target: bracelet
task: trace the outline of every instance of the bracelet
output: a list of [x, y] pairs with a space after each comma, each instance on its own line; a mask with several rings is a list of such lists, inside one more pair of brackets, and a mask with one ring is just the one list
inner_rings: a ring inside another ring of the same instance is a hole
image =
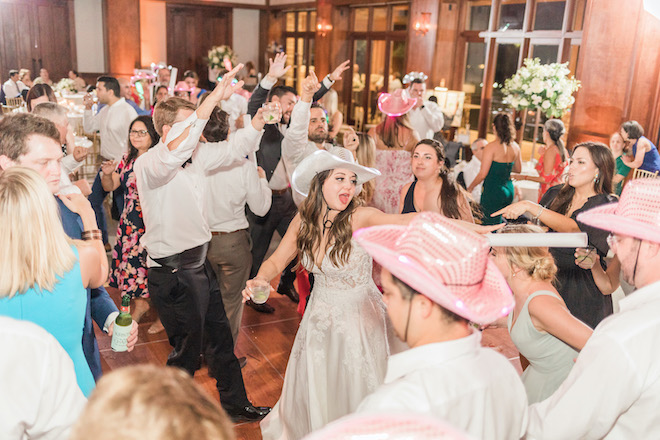
[[102, 240], [102, 235], [101, 230], [97, 229], [93, 230], [89, 230], [83, 231], [81, 235], [81, 239], [85, 241], [96, 240]]
[[542, 205], [540, 205], [540, 209], [538, 213], [533, 219], [535, 221], [537, 221], [545, 209]]

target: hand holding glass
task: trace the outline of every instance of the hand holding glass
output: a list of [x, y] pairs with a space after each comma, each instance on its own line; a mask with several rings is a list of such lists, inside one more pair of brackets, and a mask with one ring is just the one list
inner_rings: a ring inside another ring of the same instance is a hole
[[248, 288], [249, 293], [250, 297], [255, 304], [262, 304], [266, 302], [269, 296], [271, 288], [270, 284], [264, 280], [253, 279], [251, 284]]
[[281, 108], [279, 102], [270, 102], [262, 104], [262, 115], [266, 124], [275, 124], [279, 122], [281, 118], [282, 113]]

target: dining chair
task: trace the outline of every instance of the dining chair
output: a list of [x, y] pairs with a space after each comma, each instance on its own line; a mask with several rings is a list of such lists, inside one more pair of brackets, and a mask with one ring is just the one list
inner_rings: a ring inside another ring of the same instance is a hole
[[658, 171], [652, 172], [637, 168], [633, 170], [633, 173], [631, 179], [644, 178], [655, 178], [657, 177], [659, 172]]

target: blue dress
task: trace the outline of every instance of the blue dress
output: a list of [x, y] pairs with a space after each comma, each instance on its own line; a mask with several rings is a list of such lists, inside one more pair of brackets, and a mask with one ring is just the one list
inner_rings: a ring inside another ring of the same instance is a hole
[[96, 384], [83, 352], [82, 343], [82, 337], [87, 301], [86, 289], [82, 282], [78, 251], [76, 247], [72, 245], [76, 259], [74, 267], [60, 278], [52, 291], [41, 292], [33, 287], [22, 294], [18, 293], [11, 297], [0, 298], [0, 316], [6, 316], [35, 323], [43, 328], [55, 337], [72, 359], [79, 387], [87, 398]]
[[660, 171], [660, 155], [656, 146], [648, 139], [643, 136], [632, 146], [633, 157], [636, 155], [637, 145], [640, 139], [645, 139], [649, 142], [651, 146], [651, 150], [645, 153], [643, 162], [639, 169], [651, 172], [655, 172]]

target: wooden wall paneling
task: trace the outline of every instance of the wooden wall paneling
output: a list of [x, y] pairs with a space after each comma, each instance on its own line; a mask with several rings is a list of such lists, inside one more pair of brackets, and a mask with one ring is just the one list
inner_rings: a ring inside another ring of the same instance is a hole
[[[637, 22], [642, 4], [642, 0], [630, 0], [625, 8], [620, 8], [620, 2], [616, 0], [588, 0], [586, 9], [584, 28], [576, 77], [582, 82], [582, 86], [576, 95], [576, 101], [572, 110], [570, 129], [568, 135], [568, 146], [572, 147], [575, 143], [589, 139], [607, 142], [610, 134], [618, 128], [624, 116], [624, 105], [628, 92], [628, 85], [635, 61], [635, 54], [631, 49], [634, 45], [636, 37], [629, 24]], [[646, 56], [658, 57], [650, 53]]]
[[196, 11], [189, 7], [172, 6], [168, 5], [166, 22], [167, 24], [167, 57], [168, 63], [178, 69], [178, 73], [177, 82], [182, 79], [184, 71], [195, 67], [196, 25]]
[[30, 51], [20, 52], [19, 48], [24, 45], [19, 44], [19, 40], [26, 40], [29, 44], [31, 40], [29, 30], [29, 21], [23, 24], [24, 28], [27, 28], [27, 32], [19, 30], [19, 23], [16, 9], [21, 6], [15, 4], [5, 3], [0, 3], [0, 78], [2, 78], [2, 84], [7, 78], [9, 69], [19, 69], [21, 64], [25, 65], [32, 57]]
[[270, 28], [270, 15], [269, 11], [264, 10], [260, 10], [259, 14], [260, 18], [260, 29], [266, 29], [266, 32], [260, 31], [259, 34], [259, 54], [258, 59], [252, 62], [256, 63], [256, 68], [258, 72], [264, 72], [267, 68], [267, 64], [265, 58], [262, 54], [265, 54], [269, 43], [270, 42], [268, 33]]
[[[335, 7], [332, 12], [333, 36], [331, 52], [332, 67], [336, 67], [342, 62], [350, 58], [351, 54], [351, 50], [349, 38], [350, 20], [350, 12], [348, 7]], [[343, 80], [338, 83], [334, 87], [338, 94], [340, 110], [344, 115], [344, 123], [348, 118], [348, 111], [352, 89], [352, 79], [351, 75], [352, 69], [352, 65], [351, 68], [344, 73]]]
[[[463, 71], [463, 65], [456, 64], [459, 36], [460, 29], [459, 20], [461, 15], [459, 2], [451, 1], [443, 1], [439, 7], [437, 31], [435, 49], [432, 53], [433, 59], [433, 66], [432, 70], [427, 72], [429, 75], [429, 81], [426, 85], [430, 88], [444, 83], [444, 86], [451, 89], [455, 89], [462, 86], [462, 80], [459, 84], [455, 83], [455, 71]], [[465, 53], [465, 49], [463, 46], [461, 52]]]
[[[413, 0], [410, 4], [410, 21], [406, 51], [406, 72], [415, 71], [432, 72], [436, 39], [438, 30], [437, 25], [440, 5], [438, 0]], [[414, 23], [420, 18], [422, 12], [431, 12], [430, 21], [431, 27], [426, 35], [422, 34], [418, 35], [414, 28]]]
[[644, 128], [650, 139], [657, 138], [657, 128], [653, 129], [654, 124], [653, 113], [656, 106], [660, 105], [656, 100], [657, 91], [660, 86], [658, 80], [660, 73], [660, 20], [643, 11], [637, 26], [638, 43], [634, 52], [635, 59], [631, 87], [624, 107], [623, 120], [637, 120]]
[[49, 71], [50, 78], [55, 81], [68, 76], [68, 71], [74, 68], [72, 54], [75, 53], [75, 46], [71, 46], [70, 30], [73, 26], [69, 21], [69, 7], [66, 3], [60, 4], [54, 2], [50, 5], [36, 5], [37, 11], [36, 17], [38, 25], [37, 29], [40, 48], [40, 64]]
[[[332, 71], [330, 70], [334, 67], [331, 56], [332, 50], [332, 42], [335, 38], [335, 30], [333, 24], [333, 30], [328, 33], [324, 36], [317, 30], [315, 37], [315, 72], [319, 80]], [[317, 0], [317, 22], [332, 23], [332, 5], [330, 0]], [[316, 27], [316, 22], [309, 25]], [[338, 83], [337, 87], [341, 86]]]
[[129, 76], [133, 74], [133, 70], [141, 66], [140, 26], [139, 2], [134, 0], [104, 0], [104, 23], [106, 35], [106, 54], [107, 60], [106, 67], [109, 73], [116, 76]]

